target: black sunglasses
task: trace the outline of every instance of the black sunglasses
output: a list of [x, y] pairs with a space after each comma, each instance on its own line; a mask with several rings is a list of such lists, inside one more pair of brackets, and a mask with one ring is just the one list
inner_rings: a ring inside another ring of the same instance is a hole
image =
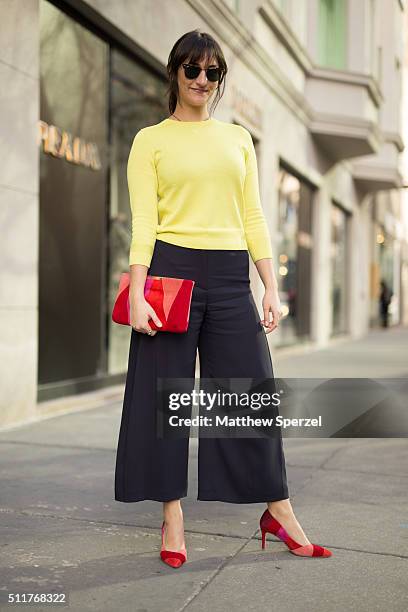
[[[201, 72], [202, 68], [199, 66], [191, 64], [183, 64], [184, 72], [187, 79], [194, 79], [198, 77]], [[215, 82], [219, 80], [222, 72], [219, 67], [210, 67], [205, 70], [208, 81]]]

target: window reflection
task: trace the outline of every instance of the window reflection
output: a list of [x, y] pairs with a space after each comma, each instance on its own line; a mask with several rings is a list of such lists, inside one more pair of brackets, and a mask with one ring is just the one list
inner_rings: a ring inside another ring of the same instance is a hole
[[[159, 122], [168, 115], [165, 92], [166, 82], [145, 68], [113, 48], [111, 53], [110, 106], [110, 193], [109, 236], [108, 313], [111, 314], [119, 283], [120, 273], [130, 271], [128, 262], [131, 236], [131, 214], [126, 172], [129, 153], [135, 134], [142, 128]], [[112, 374], [126, 371], [130, 336], [128, 326], [117, 325], [109, 317], [108, 372]]]
[[347, 331], [346, 313], [347, 293], [346, 283], [347, 279], [347, 264], [346, 260], [347, 248], [347, 214], [337, 205], [333, 203], [331, 211], [331, 290], [332, 316], [332, 334], [336, 335]]
[[279, 292], [283, 315], [278, 328], [279, 340], [280, 345], [292, 344], [309, 338], [310, 332], [310, 299], [311, 259], [312, 237], [311, 233], [312, 221], [312, 190], [308, 185], [282, 167], [278, 176], [278, 204], [279, 210], [278, 233], [278, 258], [277, 275]]
[[[104, 283], [107, 167], [107, 133], [108, 45], [91, 32], [48, 2], [43, 1], [39, 4], [40, 46], [40, 121], [60, 134], [70, 135], [96, 147], [101, 164], [96, 168], [69, 161], [69, 155], [57, 156], [47, 153], [41, 144], [39, 163], [40, 180], [39, 243], [39, 320], [38, 391], [43, 399], [52, 391], [54, 397], [63, 394], [63, 381], [71, 391], [82, 389], [104, 373], [103, 353], [101, 349], [105, 343], [103, 288]], [[66, 146], [66, 153], [74, 147]]]

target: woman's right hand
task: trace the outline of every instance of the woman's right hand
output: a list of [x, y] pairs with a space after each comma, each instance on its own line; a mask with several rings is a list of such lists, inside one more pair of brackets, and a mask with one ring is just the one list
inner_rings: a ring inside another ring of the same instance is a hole
[[138, 332], [147, 334], [150, 330], [150, 336], [154, 336], [157, 332], [157, 330], [152, 330], [148, 322], [151, 318], [158, 327], [162, 326], [161, 322], [151, 305], [146, 300], [143, 296], [131, 296], [130, 303], [130, 323], [133, 329]]

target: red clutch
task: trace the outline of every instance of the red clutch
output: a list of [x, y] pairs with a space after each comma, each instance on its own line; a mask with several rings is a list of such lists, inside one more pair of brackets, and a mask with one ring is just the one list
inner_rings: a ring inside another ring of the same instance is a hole
[[[153, 329], [158, 331], [181, 332], [187, 331], [189, 321], [192, 293], [195, 281], [188, 279], [147, 275], [144, 290], [144, 298], [154, 309], [163, 326], [159, 327], [149, 318], [149, 326]], [[130, 273], [125, 272], [120, 275], [119, 289], [115, 301], [112, 313], [112, 320], [117, 323], [130, 326], [130, 304], [129, 297]]]

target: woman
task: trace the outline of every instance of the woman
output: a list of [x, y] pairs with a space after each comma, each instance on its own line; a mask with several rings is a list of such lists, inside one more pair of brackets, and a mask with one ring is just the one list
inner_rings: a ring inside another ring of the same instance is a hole
[[[215, 92], [218, 103], [227, 70], [226, 62], [218, 43], [208, 34], [195, 30], [184, 35], [174, 44], [168, 63], [170, 116], [159, 123], [142, 129], [135, 136], [129, 156], [127, 173], [132, 214], [132, 239], [129, 259], [131, 283], [130, 302], [132, 328], [128, 369], [116, 462], [115, 499], [124, 503], [150, 499], [163, 502], [162, 544], [161, 557], [169, 566], [178, 567], [187, 559], [184, 536], [183, 516], [180, 499], [187, 495], [188, 451], [189, 439], [161, 439], [155, 435], [156, 377], [194, 377], [197, 348], [199, 352], [200, 377], [274, 377], [266, 335], [276, 329], [281, 315], [277, 284], [273, 269], [270, 238], [259, 197], [257, 162], [250, 133], [244, 127], [213, 119], [206, 106]], [[235, 438], [200, 438], [198, 460], [199, 500], [214, 500], [235, 503], [267, 503], [260, 521], [263, 549], [267, 532], [274, 533], [285, 542], [292, 553], [302, 556], [331, 556], [331, 551], [310, 543], [294, 515], [289, 498], [281, 437]], [[150, 317], [160, 328], [160, 319], [144, 298], [146, 274], [195, 279], [187, 333], [156, 332], [149, 325]], [[262, 302], [264, 317], [261, 321], [250, 290], [249, 271], [249, 252], [266, 289]]]

